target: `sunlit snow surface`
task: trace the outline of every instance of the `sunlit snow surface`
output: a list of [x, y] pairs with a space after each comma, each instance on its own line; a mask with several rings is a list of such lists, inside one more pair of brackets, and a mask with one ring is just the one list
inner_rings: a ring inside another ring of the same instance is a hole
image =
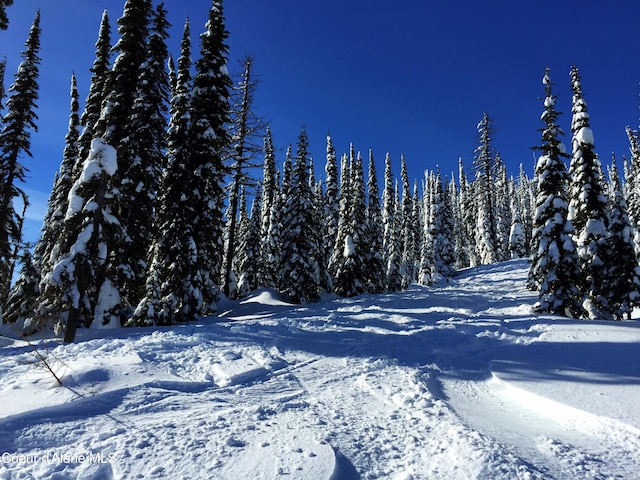
[[[77, 479], [353, 479], [595, 479], [640, 477], [640, 324], [636, 322], [593, 322], [530, 314], [536, 296], [524, 288], [528, 265], [522, 260], [461, 271], [453, 281], [428, 288], [413, 286], [406, 292], [344, 299], [329, 297], [317, 304], [291, 306], [266, 289], [241, 302], [222, 302], [222, 316], [175, 328], [80, 331], [76, 344], [64, 346], [53, 340], [36, 342], [65, 384], [62, 388], [37, 364], [26, 342], [0, 337], [0, 478]], [[16, 337], [6, 326], [3, 334]]]

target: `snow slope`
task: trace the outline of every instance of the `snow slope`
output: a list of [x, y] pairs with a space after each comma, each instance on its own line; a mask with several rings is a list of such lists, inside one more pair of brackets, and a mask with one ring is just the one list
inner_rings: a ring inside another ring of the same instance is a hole
[[636, 322], [592, 322], [531, 315], [534, 295], [524, 288], [528, 264], [520, 260], [462, 271], [453, 281], [430, 288], [415, 286], [405, 292], [349, 299], [329, 298], [303, 307], [285, 304], [274, 292], [262, 291], [244, 302], [227, 302], [220, 317], [170, 329], [122, 329], [79, 332], [77, 344], [61, 345], [55, 340], [39, 341], [38, 347], [64, 381], [61, 388], [34, 359], [31, 347], [5, 328], [0, 343], [0, 479], [165, 479], [476, 479], [640, 479], [640, 324]]

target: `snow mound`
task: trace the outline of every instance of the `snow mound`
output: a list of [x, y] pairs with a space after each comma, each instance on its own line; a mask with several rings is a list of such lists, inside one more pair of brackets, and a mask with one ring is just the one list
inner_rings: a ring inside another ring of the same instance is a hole
[[218, 354], [219, 361], [214, 363], [212, 368], [215, 382], [218, 386], [226, 386], [240, 384], [266, 375], [267, 371], [263, 366], [257, 363], [254, 359], [239, 352], [228, 350]]

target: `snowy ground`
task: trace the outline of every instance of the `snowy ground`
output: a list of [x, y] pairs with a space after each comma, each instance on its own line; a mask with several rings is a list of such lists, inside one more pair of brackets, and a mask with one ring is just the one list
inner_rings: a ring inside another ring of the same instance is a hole
[[51, 340], [37, 344], [64, 381], [60, 388], [34, 359], [30, 345], [0, 336], [0, 478], [5, 479], [308, 479], [579, 479], [640, 478], [640, 323], [576, 321], [530, 314], [535, 297], [523, 288], [528, 265], [522, 260], [466, 270], [449, 283], [430, 288], [415, 286], [403, 293], [328, 300], [303, 307], [287, 305], [267, 290], [242, 303], [225, 303], [223, 316], [168, 330], [125, 329], [79, 332], [79, 342], [65, 346]]

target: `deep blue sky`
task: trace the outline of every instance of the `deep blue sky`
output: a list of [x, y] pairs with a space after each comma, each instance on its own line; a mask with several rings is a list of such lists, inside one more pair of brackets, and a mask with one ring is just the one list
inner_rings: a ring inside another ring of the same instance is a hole
[[[325, 135], [330, 132], [339, 154], [348, 151], [349, 141], [365, 154], [372, 147], [381, 173], [386, 152], [390, 152], [398, 175], [401, 152], [406, 156], [411, 177], [421, 179], [424, 170], [440, 166], [444, 176], [456, 168], [460, 156], [469, 174], [472, 170], [472, 159], [477, 137], [476, 126], [485, 110], [493, 118], [496, 131], [494, 145], [515, 175], [521, 162], [531, 175], [534, 161], [530, 147], [539, 143], [543, 92], [542, 78], [545, 67], [550, 66], [564, 131], [569, 131], [571, 94], [568, 74], [571, 64], [579, 66], [596, 142], [596, 148], [605, 165], [614, 151], [619, 159], [629, 151], [624, 128], [638, 126], [640, 63], [637, 59], [637, 26], [640, 19], [640, 3], [636, 0], [554, 0], [506, 0], [431, 2], [412, 0], [227, 0], [224, 5], [230, 44], [230, 71], [239, 74], [239, 60], [247, 55], [255, 56], [255, 71], [261, 81], [256, 94], [256, 112], [270, 120], [276, 146], [282, 149], [295, 141], [302, 125], [306, 126], [317, 168], [325, 164]], [[31, 173], [26, 186], [35, 205], [30, 215], [38, 219], [60, 161], [69, 113], [69, 83], [72, 70], [78, 75], [81, 100], [86, 96], [102, 9], [108, 9], [113, 25], [113, 41], [117, 40], [116, 19], [121, 15], [124, 0], [18, 0], [8, 10], [10, 30], [0, 32], [0, 56], [7, 56], [6, 88], [11, 84], [36, 9], [41, 8], [43, 33], [38, 132], [33, 135], [33, 159], [24, 160]], [[195, 60], [211, 0], [165, 1], [173, 28], [169, 48], [177, 58], [184, 19], [190, 17]]]

